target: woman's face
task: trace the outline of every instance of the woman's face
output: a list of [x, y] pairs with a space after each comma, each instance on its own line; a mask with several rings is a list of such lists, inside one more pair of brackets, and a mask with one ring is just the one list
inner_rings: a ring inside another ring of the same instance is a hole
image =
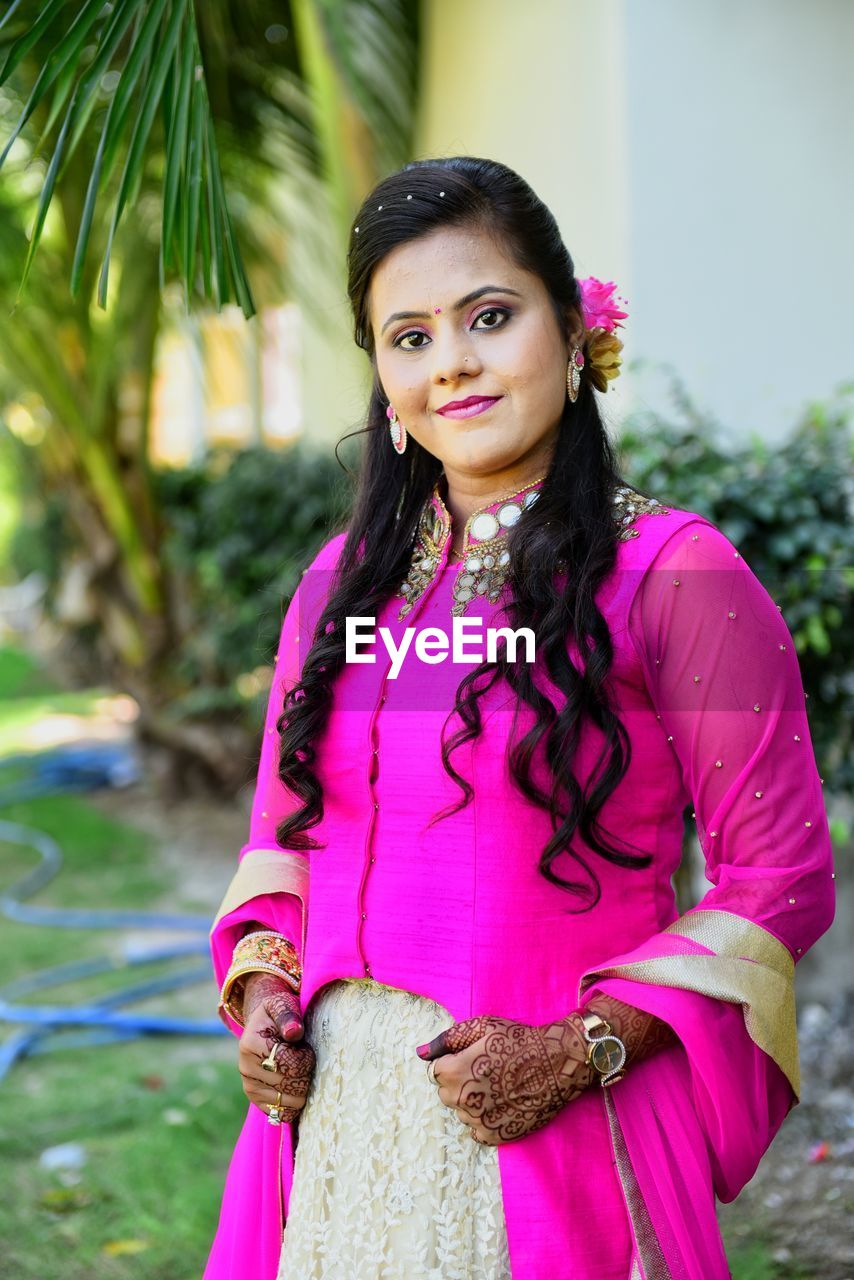
[[[561, 328], [541, 279], [515, 265], [494, 240], [483, 232], [457, 227], [438, 231], [393, 249], [374, 270], [368, 298], [368, 312], [373, 331], [379, 382], [405, 429], [451, 473], [485, 477], [522, 463], [548, 464], [566, 397], [566, 372], [572, 340]], [[442, 415], [443, 406], [473, 397], [496, 397], [484, 411], [463, 418]]]

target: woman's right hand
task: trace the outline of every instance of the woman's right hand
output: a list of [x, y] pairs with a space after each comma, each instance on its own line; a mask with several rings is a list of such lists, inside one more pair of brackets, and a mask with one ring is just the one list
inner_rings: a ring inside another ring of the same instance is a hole
[[[305, 1039], [299, 996], [285, 980], [264, 972], [250, 974], [245, 981], [243, 1000], [244, 1030], [239, 1042], [239, 1067], [247, 1099], [267, 1114], [281, 1092], [281, 1111], [283, 1122], [296, 1119], [304, 1105], [315, 1067], [315, 1053]], [[275, 1045], [276, 1072], [261, 1068], [261, 1062], [269, 1056]]]

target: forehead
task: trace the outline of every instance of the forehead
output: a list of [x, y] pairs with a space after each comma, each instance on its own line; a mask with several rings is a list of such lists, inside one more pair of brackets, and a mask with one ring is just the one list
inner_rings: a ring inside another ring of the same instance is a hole
[[396, 247], [376, 267], [372, 276], [368, 300], [370, 316], [376, 327], [389, 312], [403, 308], [416, 310], [431, 305], [449, 306], [460, 297], [484, 283], [508, 285], [521, 291], [533, 289], [537, 278], [517, 266], [496, 239], [483, 231], [458, 227], [438, 230]]

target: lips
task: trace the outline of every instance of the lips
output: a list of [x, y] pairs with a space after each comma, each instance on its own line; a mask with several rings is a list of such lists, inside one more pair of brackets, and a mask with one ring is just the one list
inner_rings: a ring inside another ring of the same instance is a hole
[[436, 411], [443, 416], [454, 418], [465, 418], [474, 416], [485, 411], [503, 397], [470, 396], [463, 400], [452, 401]]

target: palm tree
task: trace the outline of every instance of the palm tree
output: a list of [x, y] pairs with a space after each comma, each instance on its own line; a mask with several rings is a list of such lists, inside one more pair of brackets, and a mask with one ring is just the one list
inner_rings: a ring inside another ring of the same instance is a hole
[[[310, 312], [321, 272], [343, 261], [347, 227], [366, 188], [411, 153], [418, 9], [404, 0], [223, 0], [194, 8], [191, 0], [29, 0], [14, 0], [0, 21], [0, 118], [15, 121], [0, 150], [0, 289], [16, 306], [0, 310], [0, 361], [18, 396], [35, 397], [48, 423], [34, 456], [44, 490], [62, 488], [73, 525], [68, 557], [85, 558], [100, 617], [99, 660], [106, 677], [138, 698], [148, 733], [157, 738], [161, 708], [175, 696], [182, 623], [170, 603], [175, 593], [161, 554], [164, 523], [150, 479], [147, 423], [156, 341], [167, 314], [164, 298], [177, 289], [183, 310], [239, 304], [248, 320], [259, 306], [290, 296]], [[130, 432], [119, 406], [130, 385], [138, 398]], [[216, 775], [228, 770], [221, 751], [210, 740], [207, 764]], [[204, 755], [203, 738], [188, 725], [188, 751]]]

